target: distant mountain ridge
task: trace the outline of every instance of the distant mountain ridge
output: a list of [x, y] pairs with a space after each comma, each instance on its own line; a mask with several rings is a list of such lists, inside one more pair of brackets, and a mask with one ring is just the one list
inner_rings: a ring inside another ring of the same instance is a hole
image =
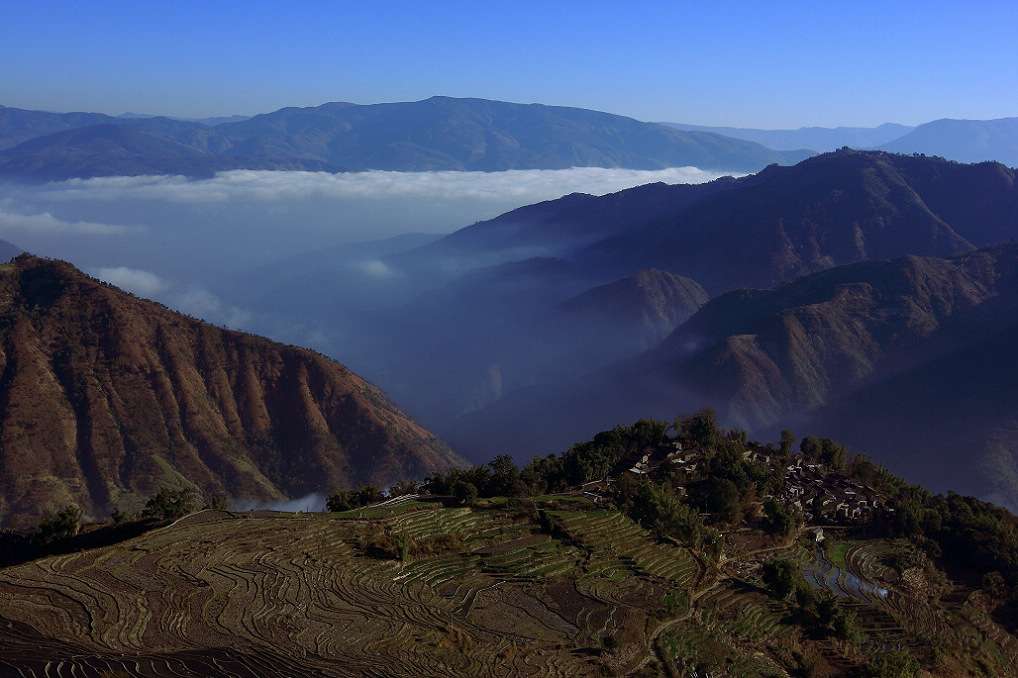
[[73, 502], [98, 519], [118, 507], [133, 512], [161, 486], [193, 488], [206, 499], [216, 496], [263, 501], [295, 498], [365, 481], [384, 485], [462, 463], [443, 443], [407, 418], [380, 390], [324, 356], [243, 333], [224, 330], [169, 311], [90, 278], [65, 263], [22, 255], [0, 269], [0, 478], [0, 524], [29, 525], [43, 513]]
[[709, 132], [758, 143], [766, 147], [781, 150], [807, 149], [818, 152], [832, 151], [846, 146], [862, 150], [881, 150], [894, 153], [919, 154], [938, 156], [958, 162], [973, 163], [992, 161], [1000, 162], [1010, 167], [1018, 167], [1018, 117], [990, 120], [963, 120], [945, 119], [928, 122], [915, 127], [888, 123], [872, 128], [856, 128], [848, 127], [830, 128], [810, 127], [793, 130], [765, 130], [727, 127], [714, 127], [672, 123], [661, 123], [681, 130]]
[[995, 160], [1011, 167], [1018, 167], [1018, 117], [979, 121], [945, 119], [930, 122], [919, 126], [909, 133], [899, 138], [881, 145], [879, 149], [897, 153], [920, 153], [940, 156], [956, 161], [970, 163]]
[[886, 123], [874, 128], [850, 127], [825, 128], [821, 127], [804, 127], [793, 130], [769, 130], [746, 128], [704, 126], [678, 123], [661, 123], [685, 131], [703, 131], [755, 142], [777, 150], [789, 150], [808, 149], [819, 152], [833, 151], [845, 146], [860, 149], [874, 148], [893, 141], [913, 131], [915, 127], [891, 123]]
[[[57, 114], [0, 108], [0, 175], [46, 180], [93, 176], [177, 173], [200, 177], [225, 169], [301, 169], [317, 171], [376, 170], [411, 171], [447, 170], [496, 171], [515, 169], [565, 169], [573, 167], [611, 167], [653, 169], [682, 166], [737, 172], [755, 171], [769, 164], [798, 162], [809, 153], [774, 151], [754, 143], [703, 132], [683, 132], [669, 127], [585, 109], [442, 97], [416, 102], [362, 105], [338, 102], [310, 108], [286, 108], [244, 120], [214, 124], [158, 117], [115, 117], [86, 114]], [[134, 130], [130, 136], [119, 128]]]

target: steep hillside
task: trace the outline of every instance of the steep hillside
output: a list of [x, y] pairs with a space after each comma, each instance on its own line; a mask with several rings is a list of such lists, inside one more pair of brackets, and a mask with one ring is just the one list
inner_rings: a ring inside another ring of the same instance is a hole
[[624, 344], [646, 350], [656, 345], [707, 302], [708, 298], [702, 287], [693, 280], [655, 269], [649, 269], [626, 278], [593, 288], [562, 304], [564, 323], [573, 325], [573, 331], [577, 339], [584, 335], [593, 336], [608, 347]]
[[[1002, 246], [951, 259], [908, 257], [888, 262], [868, 262], [827, 270], [772, 290], [738, 290], [713, 300], [654, 352], [662, 364], [681, 360], [681, 379], [727, 401], [732, 421], [745, 425], [772, 423], [790, 412], [813, 409], [827, 401], [832, 393], [845, 392], [878, 373], [897, 372], [922, 360], [925, 353], [971, 339], [964, 320], [981, 305], [1010, 291], [1018, 275], [1018, 247]], [[691, 356], [689, 346], [700, 347]]]
[[713, 295], [739, 287], [769, 287], [796, 277], [846, 263], [908, 255], [946, 256], [1008, 239], [1018, 231], [1018, 191], [1013, 170], [996, 163], [966, 165], [933, 158], [844, 150], [808, 159], [792, 167], [771, 166], [757, 174], [737, 179], [727, 177], [702, 185], [647, 185], [600, 197], [573, 195], [515, 210], [492, 220], [475, 224], [394, 261], [399, 265], [449, 269], [447, 259], [456, 258], [462, 268], [536, 256], [560, 256], [575, 261], [587, 276], [607, 282], [653, 267], [695, 279]]
[[299, 496], [361, 482], [387, 483], [451, 466], [459, 461], [442, 443], [408, 419], [378, 389], [321, 355], [195, 321], [86, 277], [68, 264], [22, 255], [0, 272], [0, 410], [3, 414], [0, 450], [1, 521], [14, 525], [30, 523], [42, 512], [74, 502], [96, 517], [119, 507], [130, 511], [162, 485], [196, 488], [202, 495], [265, 500]]
[[[1018, 324], [1018, 246], [1007, 243], [950, 259], [908, 257], [888, 262], [868, 262], [829, 270], [770, 291], [736, 291], [713, 300], [648, 356], [647, 372], [668, 375], [685, 389], [716, 404], [729, 422], [761, 432], [806, 418], [814, 429], [830, 432], [859, 450], [868, 451], [895, 470], [939, 490], [950, 488], [989, 497], [1007, 506], [1018, 506], [1018, 479], [1013, 430], [1018, 393], [1013, 366], [1018, 359], [1011, 339]], [[957, 463], [962, 454], [969, 463]]]
[[642, 412], [665, 418], [709, 402], [724, 421], [765, 436], [790, 427], [808, 427], [848, 443], [854, 451], [869, 453], [893, 470], [936, 491], [958, 490], [1018, 508], [1018, 374], [1013, 337], [1018, 325], [1018, 245], [1008, 243], [947, 259], [918, 257], [853, 264], [817, 273], [771, 290], [736, 290], [711, 300], [660, 345], [640, 357], [591, 370], [587, 376], [509, 391], [484, 409], [458, 418], [442, 435], [459, 449], [477, 449], [490, 455], [507, 449], [525, 455], [548, 452], [611, 422], [627, 421]]
[[[901, 157], [878, 153], [845, 151], [815, 157], [792, 167], [771, 167], [742, 181], [729, 190], [702, 199], [672, 219], [640, 229], [632, 229], [592, 247], [586, 257], [595, 265], [635, 268], [657, 267], [691, 277], [701, 283], [712, 295], [738, 287], [769, 287], [799, 276], [841, 264], [913, 254], [943, 256], [970, 249], [973, 244], [983, 244], [932, 210], [910, 174], [911, 163]], [[1004, 193], [1001, 202], [1014, 203], [1014, 187], [987, 187], [982, 196], [984, 200], [998, 192]], [[1015, 228], [1010, 207], [993, 214], [994, 223], [1004, 222]], [[951, 203], [974, 202], [969, 195], [948, 189]], [[928, 161], [925, 165], [945, 165], [944, 161]]]

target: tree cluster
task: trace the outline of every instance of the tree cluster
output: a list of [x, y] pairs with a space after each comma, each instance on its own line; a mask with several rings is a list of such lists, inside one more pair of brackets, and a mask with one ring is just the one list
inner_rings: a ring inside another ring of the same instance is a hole
[[855, 611], [842, 605], [838, 598], [829, 592], [816, 589], [807, 582], [799, 565], [793, 561], [786, 558], [779, 558], [765, 562], [762, 572], [762, 580], [775, 597], [786, 602], [791, 595], [803, 613], [811, 613], [818, 628], [825, 629], [840, 639], [854, 641], [858, 639], [859, 633], [856, 627], [856, 616]]
[[141, 519], [152, 519], [160, 521], [175, 520], [194, 512], [198, 507], [195, 499], [190, 489], [186, 488], [178, 490], [162, 487], [156, 494], [148, 500], [141, 513]]
[[69, 505], [63, 509], [52, 513], [45, 514], [29, 536], [29, 543], [36, 548], [43, 548], [56, 541], [75, 536], [79, 532], [82, 509], [75, 505]]
[[701, 547], [716, 544], [719, 538], [718, 531], [705, 525], [698, 511], [694, 508], [681, 502], [669, 485], [660, 485], [645, 477], [638, 477], [628, 474], [619, 477], [614, 486], [613, 493], [618, 506], [635, 521], [662, 537], [669, 537], [685, 543], [690, 543]]
[[577, 443], [561, 454], [535, 457], [520, 470], [509, 455], [499, 455], [489, 464], [484, 464], [467, 469], [453, 469], [445, 474], [433, 473], [424, 484], [424, 488], [433, 494], [453, 496], [465, 503], [477, 498], [533, 496], [575, 488], [587, 482], [601, 480], [621, 471], [626, 460], [658, 448], [663, 444], [668, 427], [667, 423], [651, 419], [643, 419], [630, 426], [619, 425], [610, 430], [599, 433], [590, 441]]
[[360, 483], [356, 489], [350, 490], [338, 490], [327, 496], [326, 507], [331, 512], [341, 512], [351, 510], [382, 501], [385, 497], [381, 488], [377, 485]]

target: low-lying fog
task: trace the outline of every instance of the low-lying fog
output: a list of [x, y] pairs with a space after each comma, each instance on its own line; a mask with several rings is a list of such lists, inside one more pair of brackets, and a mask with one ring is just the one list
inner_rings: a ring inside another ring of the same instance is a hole
[[[655, 171], [580, 168], [568, 170], [527, 170], [500, 172], [441, 172], [407, 173], [380, 171], [339, 174], [301, 172], [229, 171], [203, 181], [177, 177], [116, 177], [66, 181], [33, 186], [0, 183], [0, 237], [34, 254], [66, 260], [94, 276], [202, 319], [236, 328], [257, 330], [272, 324], [252, 321], [261, 311], [235, 284], [236, 275], [301, 254], [357, 242], [382, 239], [405, 233], [447, 233], [518, 207], [575, 192], [603, 194], [650, 182], [700, 183], [721, 175], [687, 167]], [[363, 264], [365, 283], [385, 273], [369, 258]], [[243, 307], [234, 300], [245, 299]]]
[[[66, 260], [95, 277], [209, 322], [316, 349], [376, 382], [405, 409], [441, 436], [457, 437], [459, 415], [498, 400], [502, 391], [516, 388], [569, 363], [569, 338], [550, 342], [547, 332], [514, 319], [512, 308], [534, 302], [534, 289], [525, 300], [504, 288], [500, 300], [481, 309], [460, 303], [458, 294], [432, 296], [419, 304], [415, 298], [431, 284], [442, 286], [476, 262], [443, 259], [429, 275], [409, 270], [407, 260], [389, 256], [516, 208], [576, 192], [600, 195], [647, 183], [703, 183], [721, 175], [692, 168], [646, 171], [582, 168], [550, 171], [396, 173], [380, 171], [344, 174], [250, 171], [225, 172], [205, 181], [174, 177], [118, 177], [68, 181], [32, 186], [0, 183], [0, 238], [38, 255]], [[484, 454], [483, 431], [472, 439], [455, 441], [461, 452]]]

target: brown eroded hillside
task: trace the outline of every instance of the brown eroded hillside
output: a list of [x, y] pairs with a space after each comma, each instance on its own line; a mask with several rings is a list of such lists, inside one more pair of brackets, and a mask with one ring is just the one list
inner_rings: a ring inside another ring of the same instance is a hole
[[116, 508], [135, 510], [161, 485], [196, 488], [202, 495], [261, 500], [290, 498], [363, 482], [386, 484], [457, 464], [461, 460], [441, 442], [407, 418], [380, 390], [324, 356], [243, 333], [218, 328], [181, 315], [90, 278], [65, 263], [21, 255], [0, 273], [0, 522], [17, 527], [32, 523], [41, 513], [74, 502], [96, 518]]

